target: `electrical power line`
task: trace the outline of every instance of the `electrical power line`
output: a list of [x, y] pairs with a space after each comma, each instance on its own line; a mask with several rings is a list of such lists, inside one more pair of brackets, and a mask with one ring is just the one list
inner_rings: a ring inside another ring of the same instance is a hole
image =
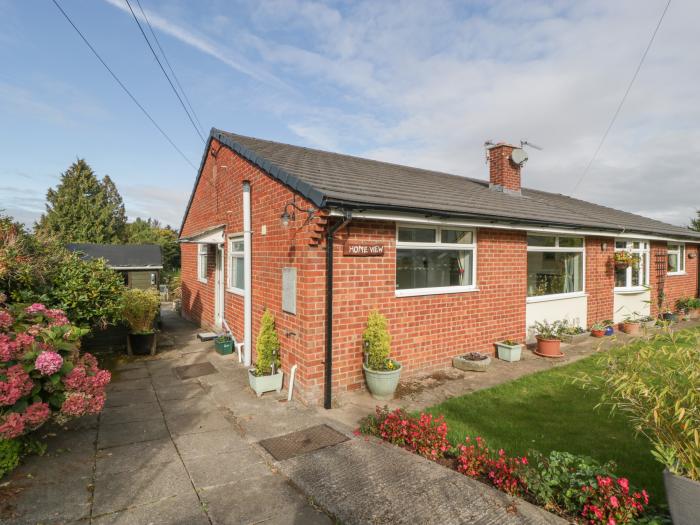
[[199, 129], [204, 133], [204, 129], [188, 97], [172, 67], [163, 48], [160, 43], [158, 38], [141, 4], [141, 0], [136, 0], [143, 17], [146, 22], [159, 50], [161, 53], [176, 84], [184, 98], [186, 103], [198, 125]]
[[574, 186], [571, 193], [573, 195], [576, 191], [586, 176], [593, 163], [596, 159], [623, 106], [639, 73], [649, 51], [653, 43], [672, 0], [668, 1], [660, 17], [647, 46], [620, 102], [591, 159], [586, 166], [582, 174]]
[[103, 59], [58, 3], [57, 0], [52, 0], [55, 5], [88, 47], [122, 89], [138, 107], [170, 144], [191, 167], [196, 170], [197, 168], [178, 147], [161, 127], [140, 103]]
[[203, 143], [206, 141], [203, 135], [199, 130], [192, 116], [188, 110], [184, 102], [167, 73], [164, 67], [150, 42], [129, 1], [130, 0], [125, 0], [126, 3], [134, 19], [150, 50], [157, 62], [160, 68], [181, 105], [197, 134]]

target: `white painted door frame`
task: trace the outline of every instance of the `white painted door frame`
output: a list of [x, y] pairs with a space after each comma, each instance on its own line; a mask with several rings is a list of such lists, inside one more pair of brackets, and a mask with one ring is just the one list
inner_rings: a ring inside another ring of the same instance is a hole
[[224, 253], [222, 244], [215, 244], [215, 273], [214, 284], [215, 288], [214, 301], [214, 323], [216, 328], [221, 329], [223, 325], [224, 315], [224, 295], [225, 291], [224, 272]]

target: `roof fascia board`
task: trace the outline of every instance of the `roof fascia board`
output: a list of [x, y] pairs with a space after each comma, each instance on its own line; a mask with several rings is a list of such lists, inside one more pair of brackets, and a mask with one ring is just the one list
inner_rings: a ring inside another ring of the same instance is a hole
[[[649, 235], [626, 230], [614, 231], [606, 231], [573, 227], [567, 228], [546, 227], [522, 224], [508, 224], [480, 221], [465, 221], [446, 218], [444, 219], [406, 214], [374, 212], [352, 212], [353, 219], [360, 219], [434, 225], [465, 227], [471, 228], [478, 227], [496, 229], [526, 231], [531, 232], [591, 236], [618, 238], [627, 238], [632, 237], [647, 240], [667, 241], [689, 243], [699, 243], [700, 241], [669, 237]], [[330, 215], [336, 217], [344, 216], [342, 211], [332, 208]]]

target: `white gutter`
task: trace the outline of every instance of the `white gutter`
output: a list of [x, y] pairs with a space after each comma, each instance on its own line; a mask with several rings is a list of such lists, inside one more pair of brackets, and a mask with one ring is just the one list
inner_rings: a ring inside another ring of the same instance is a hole
[[244, 261], [244, 287], [245, 291], [244, 296], [244, 366], [251, 366], [252, 350], [252, 277], [251, 273], [252, 263], [252, 254], [251, 247], [252, 243], [251, 218], [251, 197], [250, 192], [251, 190], [249, 181], [243, 181], [243, 219]]
[[[559, 234], [575, 234], [583, 236], [592, 236], [616, 238], [631, 238], [647, 240], [670, 241], [684, 243], [700, 243], [700, 240], [694, 240], [656, 236], [633, 233], [623, 229], [619, 232], [608, 232], [578, 229], [574, 227], [570, 229], [562, 228], [554, 228], [494, 223], [483, 221], [467, 221], [433, 218], [417, 215], [395, 213], [369, 212], [353, 212], [353, 219], [361, 219], [421, 224], [466, 227], [472, 228], [477, 227], [496, 229], [511, 230]], [[331, 210], [330, 216], [342, 217], [344, 212], [337, 210]]]

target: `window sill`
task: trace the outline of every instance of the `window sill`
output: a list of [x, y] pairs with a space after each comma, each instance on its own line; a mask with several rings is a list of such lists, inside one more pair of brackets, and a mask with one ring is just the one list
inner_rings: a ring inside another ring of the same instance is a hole
[[551, 294], [546, 295], [527, 297], [526, 303], [537, 303], [541, 302], [561, 300], [572, 299], [576, 298], [587, 297], [588, 294], [585, 292], [575, 292], [571, 293]]
[[643, 293], [650, 290], [646, 287], [629, 287], [631, 288], [623, 287], [614, 287], [614, 293], [621, 295], [631, 295]]
[[198, 277], [198, 282], [205, 284], [207, 284], [208, 280], [207, 279], [203, 279]]
[[476, 286], [454, 286], [452, 287], [422, 288], [399, 290], [395, 290], [395, 297], [408, 297], [430, 295], [432, 295], [462, 293], [480, 291]]
[[243, 296], [245, 295], [245, 291], [243, 289], [231, 288], [226, 288], [226, 291], [229, 293], [235, 294], [236, 295]]
[[681, 271], [679, 272], [668, 272], [667, 275], [670, 276], [683, 276], [687, 275], [686, 271]]

